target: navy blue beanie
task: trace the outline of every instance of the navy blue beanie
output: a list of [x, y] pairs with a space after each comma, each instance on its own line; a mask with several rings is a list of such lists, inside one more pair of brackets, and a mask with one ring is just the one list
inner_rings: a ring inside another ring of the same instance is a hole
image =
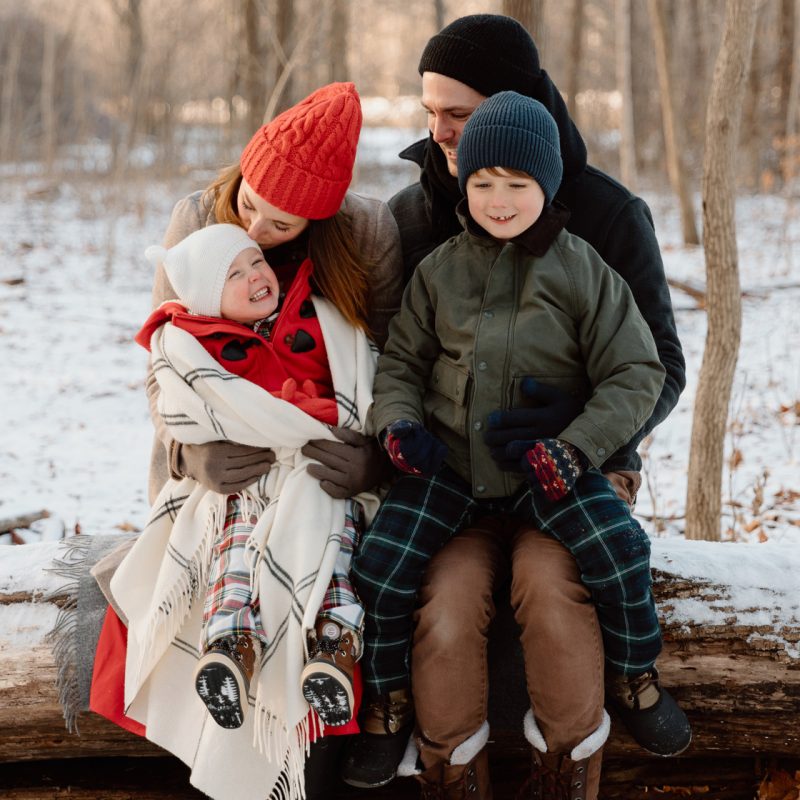
[[534, 178], [543, 190], [548, 205], [560, 187], [563, 171], [558, 128], [553, 117], [542, 103], [513, 91], [504, 91], [493, 95], [479, 105], [465, 125], [457, 148], [458, 182], [462, 193], [466, 194], [466, 183], [469, 176], [480, 169], [491, 167], [521, 170]]

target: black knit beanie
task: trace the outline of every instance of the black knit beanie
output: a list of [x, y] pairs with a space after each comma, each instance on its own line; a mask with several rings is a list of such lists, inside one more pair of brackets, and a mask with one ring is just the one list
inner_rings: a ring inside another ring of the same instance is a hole
[[420, 75], [427, 71], [445, 75], [469, 86], [487, 97], [504, 90], [512, 90], [529, 96], [541, 72], [538, 53], [532, 38], [522, 25], [511, 17], [489, 14], [476, 14], [459, 18], [445, 27], [429, 40], [422, 54], [418, 68]]
[[458, 178], [462, 193], [466, 194], [466, 183], [469, 176], [478, 170], [489, 167], [498, 167], [523, 171], [535, 179], [542, 189], [549, 205], [561, 184], [563, 168], [560, 150], [559, 133], [555, 120], [541, 102], [512, 91], [503, 91], [493, 95], [479, 105], [464, 126], [457, 150]]

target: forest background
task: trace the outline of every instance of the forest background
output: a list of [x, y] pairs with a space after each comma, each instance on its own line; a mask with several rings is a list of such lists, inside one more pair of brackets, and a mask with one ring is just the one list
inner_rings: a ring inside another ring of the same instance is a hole
[[[590, 161], [644, 196], [653, 210], [686, 355], [688, 386], [677, 409], [643, 446], [645, 484], [636, 510], [653, 535], [684, 534], [692, 410], [704, 346], [707, 303], [701, 184], [707, 139], [706, 112], [728, 4], [719, 0], [331, 0], [81, 0], [0, 1], [0, 227], [0, 349], [4, 364], [5, 446], [0, 453], [0, 518], [7, 521], [46, 507], [52, 517], [1, 535], [0, 541], [28, 541], [79, 530], [140, 529], [146, 518], [146, 475], [151, 431], [142, 385], [147, 356], [130, 341], [149, 308], [150, 268], [141, 255], [145, 246], [160, 239], [175, 200], [206, 185], [220, 167], [233, 161], [258, 125], [326, 81], [354, 80], [363, 100], [365, 120], [354, 183], [356, 190], [385, 199], [416, 178], [416, 168], [396, 158], [398, 150], [425, 134], [416, 63], [427, 39], [454, 17], [473, 12], [509, 13], [527, 25], [539, 46], [541, 62], [561, 90], [588, 146]], [[800, 0], [752, 0], [755, 27], [739, 109], [742, 117], [735, 166], [744, 334], [724, 432], [721, 538], [756, 542], [800, 536], [800, 489], [797, 466], [800, 375], [797, 354], [800, 269], [797, 262], [800, 62]], [[31, 330], [48, 339], [46, 347], [31, 340]]]

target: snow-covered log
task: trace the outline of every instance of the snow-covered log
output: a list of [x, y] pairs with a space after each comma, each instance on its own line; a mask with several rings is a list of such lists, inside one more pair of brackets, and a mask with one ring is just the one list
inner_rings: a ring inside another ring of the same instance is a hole
[[[653, 541], [655, 591], [664, 629], [665, 648], [658, 665], [665, 685], [671, 688], [691, 717], [694, 727], [694, 740], [689, 754], [698, 757], [766, 755], [800, 757], [800, 566], [800, 555], [787, 546], [692, 542], [672, 538]], [[56, 668], [46, 634], [53, 628], [61, 605], [66, 601], [63, 580], [47, 570], [57, 552], [58, 542], [3, 547], [0, 557], [0, 762], [92, 755], [140, 755], [156, 753], [155, 747], [91, 714], [82, 714], [79, 720], [80, 735], [67, 733], [55, 688]], [[524, 687], [493, 696], [493, 746], [508, 751], [527, 749], [516, 721], [525, 711]], [[503, 647], [493, 667], [496, 687], [514, 684], [514, 678], [504, 679], [515, 658], [503, 656], [511, 646], [509, 636], [500, 631], [496, 636]], [[620, 726], [615, 725], [607, 749], [608, 756], [644, 756]]]

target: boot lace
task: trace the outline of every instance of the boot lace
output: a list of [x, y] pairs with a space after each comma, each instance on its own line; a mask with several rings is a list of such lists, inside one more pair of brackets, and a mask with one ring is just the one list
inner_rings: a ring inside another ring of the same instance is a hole
[[524, 782], [516, 796], [516, 800], [571, 800], [571, 794], [572, 784], [571, 777], [568, 773], [557, 772], [537, 763], [532, 769], [531, 774]]

